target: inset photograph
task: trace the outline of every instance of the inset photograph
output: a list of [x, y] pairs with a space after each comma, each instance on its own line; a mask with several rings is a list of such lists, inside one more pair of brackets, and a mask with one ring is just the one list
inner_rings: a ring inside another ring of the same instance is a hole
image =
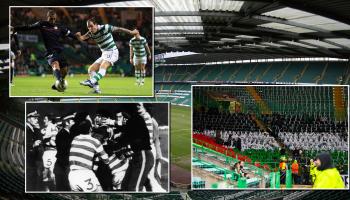
[[224, 86], [192, 86], [192, 93], [193, 97], [192, 126], [192, 189], [250, 189], [255, 188], [268, 189], [348, 189], [348, 129], [348, 109], [349, 87], [340, 85], [328, 86], [268, 85]]
[[26, 103], [26, 125], [25, 140], [26, 144], [25, 155], [25, 191], [29, 193], [52, 192], [74, 192], [78, 193], [89, 192], [151, 192], [164, 193], [169, 192], [169, 103], [163, 103], [40, 103]]
[[11, 52], [10, 57], [12, 65], [10, 76], [10, 97], [57, 97], [98, 96], [121, 97], [126, 96], [153, 97], [153, 50], [154, 7], [10, 7], [10, 26]]

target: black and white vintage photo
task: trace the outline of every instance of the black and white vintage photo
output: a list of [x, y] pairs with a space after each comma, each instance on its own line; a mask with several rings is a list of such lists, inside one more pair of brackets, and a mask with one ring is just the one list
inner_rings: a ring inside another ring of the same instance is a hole
[[26, 192], [57, 192], [61, 191], [74, 192], [116, 192], [120, 191], [141, 192], [169, 192], [169, 187], [169, 159], [168, 154], [169, 142], [169, 103], [163, 103], [30, 103], [26, 103]]

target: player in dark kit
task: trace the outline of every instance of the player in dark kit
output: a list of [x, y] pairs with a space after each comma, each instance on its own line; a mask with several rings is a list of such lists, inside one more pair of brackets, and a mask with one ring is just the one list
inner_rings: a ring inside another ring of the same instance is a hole
[[[131, 158], [123, 180], [121, 184], [121, 190], [124, 191], [137, 191], [135, 192], [143, 191], [148, 175], [152, 168], [154, 163], [154, 157], [151, 151], [150, 136], [146, 123], [144, 119], [141, 115], [140, 105], [124, 104], [126, 113], [130, 116], [126, 123], [122, 125], [118, 125], [117, 121], [111, 120], [107, 124], [114, 124], [117, 132], [121, 132], [122, 133], [119, 139], [119, 144], [126, 145], [130, 146], [130, 152], [125, 153], [132, 157]], [[120, 149], [118, 146], [114, 149]]]
[[[64, 79], [67, 74], [67, 67], [68, 65], [66, 61], [63, 57], [61, 53], [64, 48], [62, 44], [59, 39], [64, 37], [68, 37], [76, 39], [76, 37], [70, 30], [65, 27], [61, 25], [56, 23], [57, 17], [56, 12], [50, 9], [47, 13], [47, 21], [39, 21], [31, 25], [19, 26], [13, 28], [14, 32], [22, 31], [35, 30], [40, 30], [46, 49], [45, 55], [47, 60], [49, 64], [53, 69], [53, 73], [56, 78], [60, 83], [63, 87]], [[55, 83], [52, 87], [52, 89], [57, 90]]]

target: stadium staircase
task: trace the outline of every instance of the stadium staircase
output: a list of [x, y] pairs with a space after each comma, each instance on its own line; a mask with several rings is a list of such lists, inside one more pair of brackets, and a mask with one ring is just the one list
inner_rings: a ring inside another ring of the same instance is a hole
[[267, 104], [261, 97], [255, 89], [255, 87], [249, 86], [246, 87], [247, 90], [256, 102], [259, 107], [261, 115], [262, 114], [271, 114], [271, 110], [268, 106]]
[[349, 85], [350, 79], [350, 64], [348, 64], [347, 73], [346, 71], [347, 76], [344, 83], [342, 84]]
[[320, 76], [319, 77], [315, 77], [315, 80], [316, 84], [320, 84], [319, 83], [325, 76], [325, 74], [327, 70], [329, 63], [326, 63], [325, 67], [324, 67], [322, 72]]
[[222, 75], [224, 74], [225, 70], [224, 68], [220, 67], [220, 71], [216, 76], [214, 80], [215, 81], [219, 81]]
[[259, 64], [260, 63], [256, 63], [252, 69], [252, 70], [249, 71], [249, 72], [244, 79], [245, 83], [246, 82], [253, 79], [251, 78], [253, 77], [251, 77], [253, 73], [256, 69]]
[[259, 118], [255, 117], [252, 118], [253, 120], [259, 128], [261, 130], [265, 131], [266, 132], [267, 131], [267, 127], [266, 126]]
[[257, 75], [255, 82], [256, 81], [261, 81], [261, 78], [267, 76], [265, 75], [269, 73], [268, 72], [272, 67], [273, 64], [272, 63], [269, 65], [268, 66], [264, 71], [262, 74]]
[[194, 80], [194, 79], [197, 75], [198, 74], [200, 73], [203, 68], [204, 67], [200, 67], [199, 69], [191, 73], [189, 73], [189, 77], [188, 75], [184, 80], [185, 81], [189, 81]]
[[333, 100], [335, 112], [335, 119], [338, 121], [345, 121], [346, 117], [346, 108], [344, 100], [344, 88], [342, 87], [333, 87]]
[[309, 63], [307, 63], [304, 67], [300, 73], [301, 74], [298, 74], [295, 76], [294, 83], [297, 83], [301, 80], [305, 73], [309, 65]]
[[273, 82], [277, 82], [282, 79], [282, 78], [285, 74], [291, 64], [292, 63], [288, 63], [288, 64], [281, 73], [277, 74], [274, 78]]

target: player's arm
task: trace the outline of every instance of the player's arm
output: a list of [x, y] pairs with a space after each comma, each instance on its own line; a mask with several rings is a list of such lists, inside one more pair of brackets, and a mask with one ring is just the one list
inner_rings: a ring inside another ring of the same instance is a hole
[[151, 60], [152, 57], [150, 49], [147, 42], [145, 41], [144, 47], [145, 47], [148, 57], [148, 60]]
[[96, 151], [99, 156], [105, 164], [109, 164], [110, 161], [108, 155], [103, 148], [102, 144], [100, 143], [98, 143], [98, 148], [97, 146]]
[[79, 40], [80, 41], [84, 41], [90, 38], [90, 32], [88, 32], [83, 35], [81, 35], [81, 32], [77, 32], [76, 34], [75, 32], [75, 38]]
[[131, 40], [129, 44], [130, 50], [130, 62], [133, 66], [133, 58], [134, 54], [132, 45], [131, 44]]
[[76, 35], [76, 33], [75, 35], [72, 31], [65, 27], [64, 26], [61, 30], [63, 35], [66, 37], [69, 37], [73, 39], [78, 39]]
[[126, 33], [130, 35], [135, 35], [139, 33], [138, 30], [135, 29], [131, 31], [131, 30], [124, 28], [120, 27], [112, 26], [112, 31], [113, 33], [118, 32], [122, 32]]
[[11, 30], [12, 28], [14, 32], [20, 31], [24, 31], [33, 30], [41, 28], [41, 22], [39, 22], [41, 21], [37, 22], [33, 24], [21, 26], [11, 27]]

